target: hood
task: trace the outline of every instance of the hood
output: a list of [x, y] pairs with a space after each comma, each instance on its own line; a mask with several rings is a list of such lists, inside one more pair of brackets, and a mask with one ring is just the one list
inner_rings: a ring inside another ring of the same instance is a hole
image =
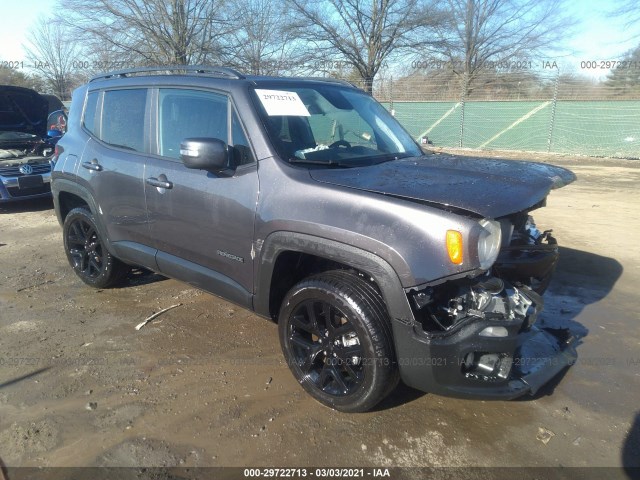
[[11, 86], [0, 85], [0, 131], [5, 132], [16, 132], [36, 135], [41, 138], [45, 137], [47, 132], [47, 117], [49, 110], [49, 102], [42, 96], [33, 90], [26, 88]]
[[347, 169], [326, 169], [310, 170], [311, 177], [319, 182], [363, 190], [470, 212], [488, 218], [496, 218], [528, 209], [545, 199], [551, 189], [558, 188], [573, 182], [576, 178], [572, 171], [556, 166], [531, 162], [464, 157], [449, 155], [430, 155], [387, 162], [372, 166]]

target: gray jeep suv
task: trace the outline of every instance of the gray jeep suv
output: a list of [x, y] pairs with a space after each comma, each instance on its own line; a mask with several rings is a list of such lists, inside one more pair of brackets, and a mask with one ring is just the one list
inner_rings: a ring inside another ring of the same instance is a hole
[[291, 370], [304, 389], [321, 403], [346, 412], [368, 411], [394, 389], [399, 380], [420, 390], [461, 397], [508, 399], [533, 393], [575, 359], [575, 342], [568, 331], [546, 328], [540, 317], [542, 297], [558, 259], [558, 247], [550, 233], [538, 230], [528, 212], [544, 205], [550, 190], [576, 180], [571, 171], [544, 164], [427, 154], [379, 103], [350, 84], [338, 80], [244, 76], [230, 69], [210, 67], [158, 67], [116, 72], [98, 76], [74, 92], [67, 133], [59, 143], [52, 185], [56, 211], [63, 229], [64, 247], [71, 266], [83, 282], [102, 289], [124, 280], [131, 266], [140, 266], [183, 281], [277, 321], [282, 349]]

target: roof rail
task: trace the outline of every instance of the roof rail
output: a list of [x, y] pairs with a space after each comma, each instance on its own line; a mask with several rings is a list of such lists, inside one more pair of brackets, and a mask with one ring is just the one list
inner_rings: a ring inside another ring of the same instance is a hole
[[362, 89], [359, 86], [347, 80], [340, 79], [331, 77], [315, 77], [311, 76], [309, 77], [297, 77], [297, 79], [301, 80], [316, 81], [331, 82], [353, 87], [358, 89]]
[[180, 71], [233, 79], [244, 79], [244, 76], [232, 68], [224, 67], [197, 65], [172, 65], [170, 66], [144, 67], [106, 72], [92, 77], [89, 82], [95, 81], [100, 79], [119, 78], [123, 78], [140, 73], [163, 72], [169, 72]]

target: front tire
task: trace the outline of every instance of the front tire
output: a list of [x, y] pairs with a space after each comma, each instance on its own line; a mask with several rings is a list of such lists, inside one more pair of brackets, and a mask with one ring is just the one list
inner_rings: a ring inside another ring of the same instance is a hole
[[374, 407], [397, 385], [399, 378], [395, 357], [389, 317], [381, 295], [373, 285], [356, 274], [340, 270], [315, 275], [298, 283], [285, 296], [279, 316], [279, 333], [282, 350], [292, 372], [304, 389], [322, 404], [343, 412], [364, 412]]
[[130, 268], [110, 254], [103, 242], [98, 231], [93, 215], [88, 209], [80, 207], [70, 211], [64, 220], [63, 233], [64, 247], [67, 258], [74, 271], [83, 282], [95, 288], [107, 288], [115, 286], [123, 280], [129, 272]]

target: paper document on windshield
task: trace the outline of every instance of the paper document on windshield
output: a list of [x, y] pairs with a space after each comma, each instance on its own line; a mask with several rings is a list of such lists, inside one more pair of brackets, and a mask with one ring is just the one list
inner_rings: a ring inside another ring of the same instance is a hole
[[310, 116], [309, 112], [296, 92], [290, 92], [277, 90], [255, 89], [256, 93], [269, 116]]

